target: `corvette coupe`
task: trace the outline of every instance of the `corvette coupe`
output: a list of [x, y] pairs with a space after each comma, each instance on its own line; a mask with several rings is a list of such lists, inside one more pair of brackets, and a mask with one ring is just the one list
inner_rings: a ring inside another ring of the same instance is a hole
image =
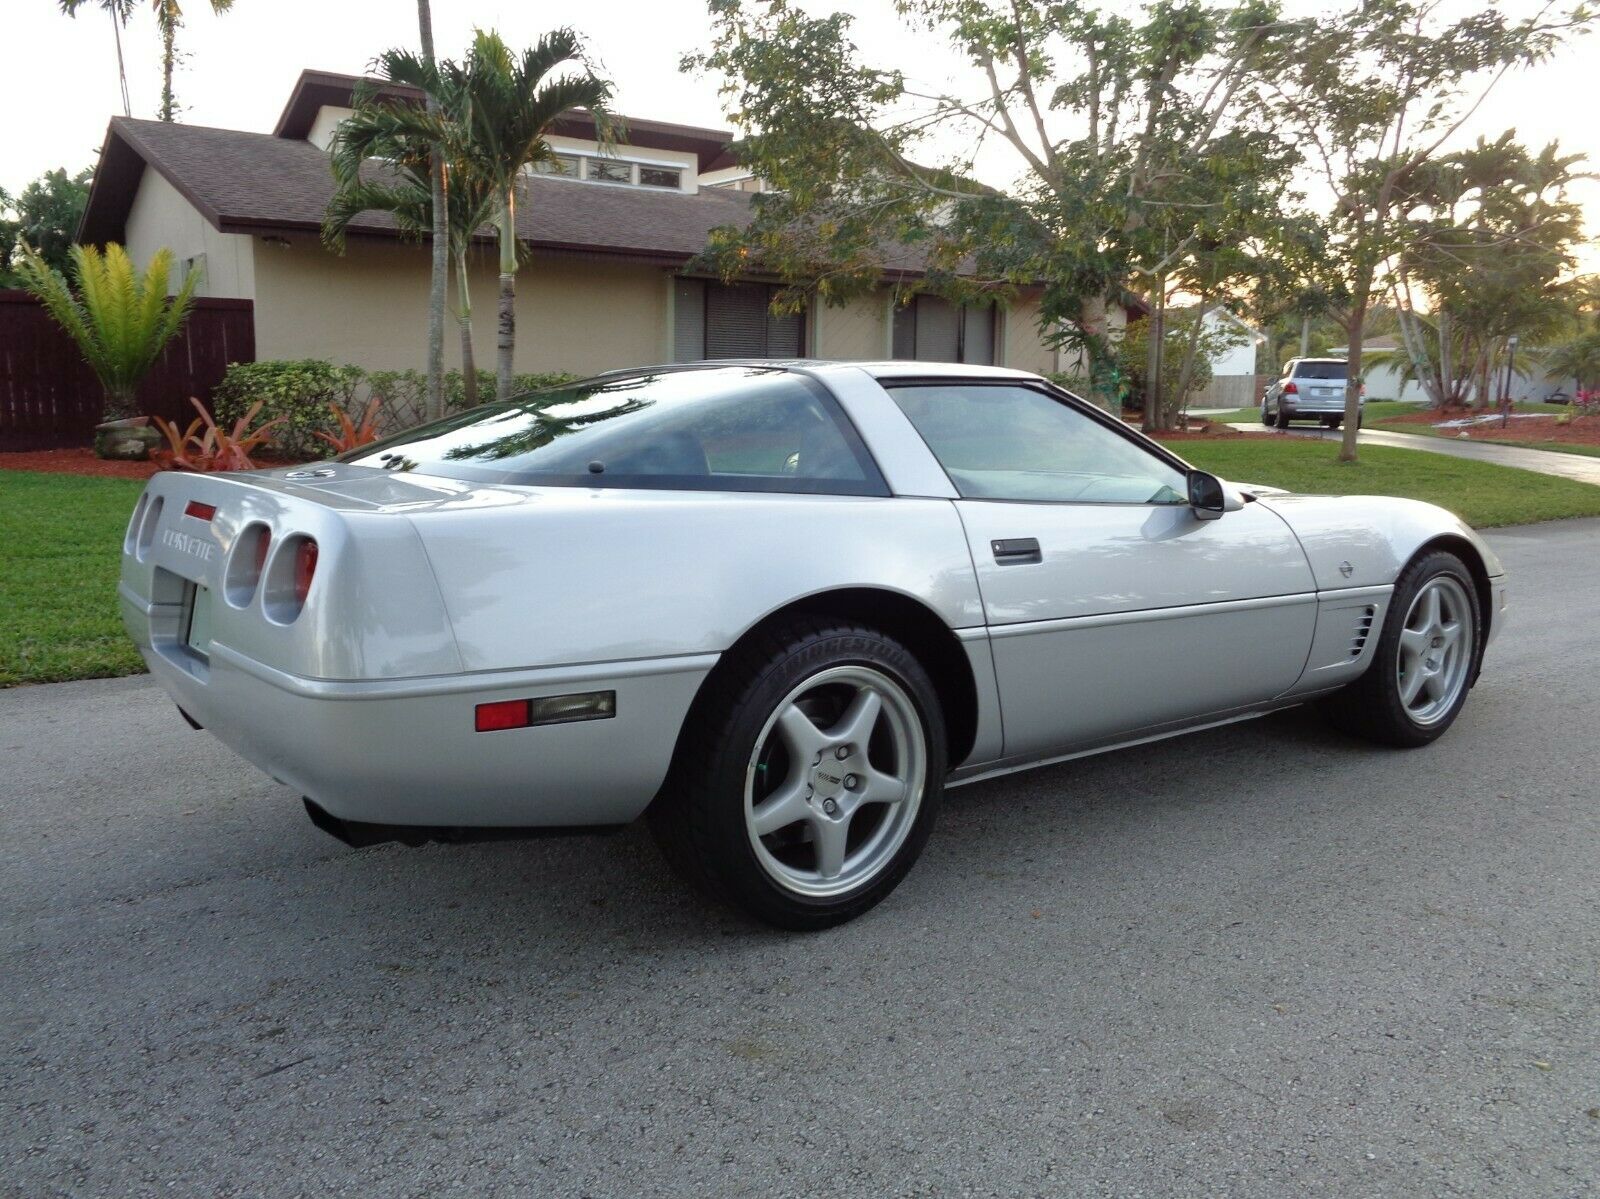
[[299, 793], [317, 825], [349, 842], [452, 840], [621, 825], [645, 815], [669, 859], [694, 882], [766, 922], [804, 930], [846, 921], [885, 898], [918, 858], [946, 787], [1316, 701], [1339, 727], [1388, 746], [1423, 746], [1456, 719], [1505, 614], [1505, 573], [1490, 549], [1453, 514], [1423, 503], [1389, 498], [1300, 496], [1221, 481], [1044, 379], [1009, 369], [915, 363], [759, 362], [706, 363], [619, 372], [464, 412], [314, 466], [235, 474], [157, 474], [136, 506], [124, 544], [120, 600], [127, 629], [184, 716]]

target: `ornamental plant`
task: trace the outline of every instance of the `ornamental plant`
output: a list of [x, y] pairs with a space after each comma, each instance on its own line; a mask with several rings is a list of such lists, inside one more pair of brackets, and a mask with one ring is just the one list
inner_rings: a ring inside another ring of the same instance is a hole
[[51, 317], [70, 335], [104, 390], [104, 418], [121, 419], [137, 415], [137, 388], [170, 340], [179, 332], [191, 308], [200, 270], [191, 270], [174, 295], [167, 296], [174, 255], [167, 248], [158, 249], [143, 272], [138, 271], [123, 246], [111, 242], [103, 252], [94, 246], [75, 245], [70, 248], [73, 283], [45, 262], [30, 246], [24, 246], [18, 269], [24, 287], [39, 300]]
[[175, 424], [158, 417], [152, 418], [167, 440], [173, 469], [200, 472], [251, 470], [257, 467], [250, 455], [269, 440], [272, 429], [284, 419], [280, 418], [250, 428], [263, 406], [259, 401], [238, 418], [230, 429], [222, 429], [198, 399], [191, 397], [190, 402], [200, 415], [181, 433]]

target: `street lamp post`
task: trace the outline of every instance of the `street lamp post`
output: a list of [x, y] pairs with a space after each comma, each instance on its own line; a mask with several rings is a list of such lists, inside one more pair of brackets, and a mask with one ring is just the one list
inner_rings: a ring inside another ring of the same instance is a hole
[[1502, 428], [1508, 427], [1512, 407], [1511, 394], [1511, 385], [1514, 369], [1515, 356], [1519, 338], [1514, 334], [1507, 339], [1508, 353], [1508, 359], [1500, 405], [1502, 422]]

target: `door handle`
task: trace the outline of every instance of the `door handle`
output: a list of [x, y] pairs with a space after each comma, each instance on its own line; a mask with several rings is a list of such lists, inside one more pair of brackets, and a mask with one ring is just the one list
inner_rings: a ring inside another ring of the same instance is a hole
[[1043, 561], [1039, 542], [1035, 537], [1022, 538], [997, 539], [990, 541], [995, 561], [1000, 565], [1021, 564], [1037, 564]]

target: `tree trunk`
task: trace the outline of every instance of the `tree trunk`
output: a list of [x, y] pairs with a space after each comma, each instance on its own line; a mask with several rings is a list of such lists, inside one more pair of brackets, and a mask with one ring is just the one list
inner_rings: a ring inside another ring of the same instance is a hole
[[1147, 345], [1144, 398], [1144, 409], [1141, 426], [1145, 432], [1153, 432], [1166, 428], [1162, 406], [1162, 385], [1165, 321], [1165, 278], [1158, 276], [1152, 286], [1149, 299], [1150, 317], [1147, 323]]
[[1348, 341], [1347, 358], [1347, 377], [1343, 423], [1343, 433], [1338, 461], [1354, 463], [1358, 460], [1357, 441], [1360, 420], [1361, 372], [1365, 321], [1371, 287], [1370, 275], [1364, 289], [1358, 287], [1354, 292], [1359, 298], [1355, 307], [1351, 310], [1346, 327]]
[[1195, 310], [1197, 314], [1186, 341], [1178, 379], [1172, 398], [1173, 428], [1177, 425], [1177, 416], [1186, 409], [1187, 397], [1193, 380], [1195, 367], [1198, 357], [1199, 343], [1204, 331], [1204, 318], [1212, 310], [1212, 306], [1202, 298], [1202, 302], [1196, 305]]
[[1107, 393], [1109, 366], [1107, 359], [1109, 348], [1107, 333], [1107, 304], [1104, 296], [1093, 296], [1081, 300], [1079, 311], [1079, 326], [1084, 339], [1083, 364], [1088, 373], [1091, 385], [1089, 399], [1107, 411], [1116, 414], [1118, 396]]
[[471, 303], [466, 254], [464, 250], [456, 254], [455, 264], [458, 292], [458, 308], [457, 317], [460, 335], [463, 379], [464, 407], [471, 408], [478, 404], [478, 382], [476, 372], [471, 319]]
[[[439, 146], [435, 145], [430, 156], [430, 184], [432, 216], [430, 289], [429, 294], [425, 411], [428, 420], [436, 420], [444, 416], [444, 333], [449, 247], [447, 195], [444, 166]], [[434, 65], [435, 57], [429, 0], [418, 0], [419, 29], [424, 60], [430, 68]], [[426, 98], [426, 109], [431, 113], [438, 111], [437, 100], [431, 95]]]
[[162, 52], [162, 87], [159, 120], [170, 123], [175, 120], [175, 98], [173, 86], [173, 79], [175, 62], [175, 34], [178, 21], [175, 14], [170, 14], [161, 22]]
[[1311, 326], [1311, 316], [1303, 316], [1302, 319], [1300, 340], [1299, 357], [1303, 358], [1309, 356], [1309, 350]]
[[497, 400], [504, 401], [511, 397], [514, 385], [515, 297], [515, 275], [517, 251], [515, 233], [515, 185], [513, 180], [502, 198], [497, 219], [499, 250], [499, 289], [496, 392]]
[[120, 92], [125, 116], [131, 117], [131, 105], [126, 73], [123, 49], [120, 34], [121, 22], [117, 8], [113, 7], [108, 9], [113, 26], [119, 76]]
[[1441, 307], [1438, 318], [1440, 361], [1439, 370], [1441, 401], [1441, 407], [1448, 407], [1453, 396], [1454, 386], [1452, 375], [1452, 356], [1451, 335], [1448, 311]]

